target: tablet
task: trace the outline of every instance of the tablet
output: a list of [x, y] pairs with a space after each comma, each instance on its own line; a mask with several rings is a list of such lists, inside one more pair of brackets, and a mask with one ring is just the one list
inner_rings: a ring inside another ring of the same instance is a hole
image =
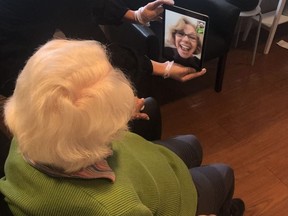
[[176, 6], [164, 5], [163, 22], [163, 35], [162, 54], [163, 58], [186, 66], [192, 67], [199, 71], [202, 69], [205, 52], [206, 41], [209, 23], [209, 17], [206, 15], [182, 8]]

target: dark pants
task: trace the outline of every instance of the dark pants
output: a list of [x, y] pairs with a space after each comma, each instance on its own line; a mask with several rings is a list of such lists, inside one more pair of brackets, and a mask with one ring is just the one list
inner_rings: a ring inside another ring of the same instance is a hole
[[228, 166], [224, 164], [213, 164], [209, 165], [201, 166], [202, 158], [202, 149], [200, 144], [198, 140], [195, 136], [191, 135], [182, 135], [169, 139], [165, 140], [155, 141], [155, 143], [162, 145], [168, 148], [179, 156], [184, 162], [187, 166], [191, 175], [197, 191], [198, 195], [198, 199], [197, 214], [216, 214], [220, 216], [224, 216], [229, 215], [230, 207], [234, 191], [234, 173], [232, 169]]
[[219, 216], [230, 216], [230, 206], [234, 191], [234, 173], [232, 169], [228, 166], [224, 164], [212, 164], [210, 165], [202, 166], [189, 169], [190, 173], [192, 177], [198, 193], [198, 199], [197, 214], [216, 214]]

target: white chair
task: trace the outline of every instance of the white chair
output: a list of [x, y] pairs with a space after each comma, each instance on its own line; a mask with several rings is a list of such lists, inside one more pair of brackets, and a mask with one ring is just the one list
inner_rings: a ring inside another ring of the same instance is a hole
[[262, 16], [260, 4], [261, 4], [262, 0], [259, 0], [259, 2], [255, 9], [248, 11], [244, 11], [240, 12], [239, 19], [238, 27], [237, 32], [235, 44], [235, 47], [237, 47], [239, 36], [241, 29], [242, 22], [244, 18], [249, 18], [248, 22], [247, 20], [247, 25], [245, 30], [243, 34], [242, 41], [246, 41], [248, 35], [252, 26], [254, 19], [255, 21], [258, 16], [258, 25], [256, 37], [254, 47], [252, 61], [251, 65], [253, 66], [255, 62], [255, 58], [260, 34], [262, 20]]

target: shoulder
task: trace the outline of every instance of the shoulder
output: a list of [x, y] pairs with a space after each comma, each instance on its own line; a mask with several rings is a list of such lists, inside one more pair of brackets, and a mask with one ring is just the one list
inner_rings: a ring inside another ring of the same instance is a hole
[[176, 48], [172, 47], [164, 47], [163, 53], [164, 57], [171, 61], [172, 60], [174, 60], [175, 59], [177, 55], [177, 51]]
[[174, 55], [175, 50], [177, 49], [175, 48], [166, 46], [165, 48], [164, 46], [164, 52], [168, 54]]

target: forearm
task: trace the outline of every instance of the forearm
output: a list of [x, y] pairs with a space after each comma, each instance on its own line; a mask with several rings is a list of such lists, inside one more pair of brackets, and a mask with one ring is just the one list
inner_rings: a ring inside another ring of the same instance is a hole
[[137, 20], [135, 18], [135, 11], [129, 9], [124, 15], [122, 21], [132, 22], [133, 23], [137, 23]]
[[191, 67], [186, 67], [179, 64], [174, 63], [174, 61], [167, 61], [163, 63], [158, 62], [151, 60], [153, 70], [152, 74], [157, 76], [161, 76], [165, 78], [171, 78], [179, 81], [184, 82], [189, 80], [203, 75], [206, 73], [206, 69], [205, 68], [198, 72], [195, 69]]
[[166, 66], [167, 68], [167, 63], [165, 62], [166, 63], [162, 63], [151, 60], [152, 65], [153, 69], [153, 70], [152, 74], [158, 76], [164, 76], [165, 70]]
[[127, 21], [132, 23], [136, 23], [144, 25], [149, 25], [149, 21], [147, 20], [143, 20], [142, 15], [139, 15], [143, 13], [143, 8], [139, 8], [141, 9], [134, 11], [129, 9], [124, 15], [122, 21]]

